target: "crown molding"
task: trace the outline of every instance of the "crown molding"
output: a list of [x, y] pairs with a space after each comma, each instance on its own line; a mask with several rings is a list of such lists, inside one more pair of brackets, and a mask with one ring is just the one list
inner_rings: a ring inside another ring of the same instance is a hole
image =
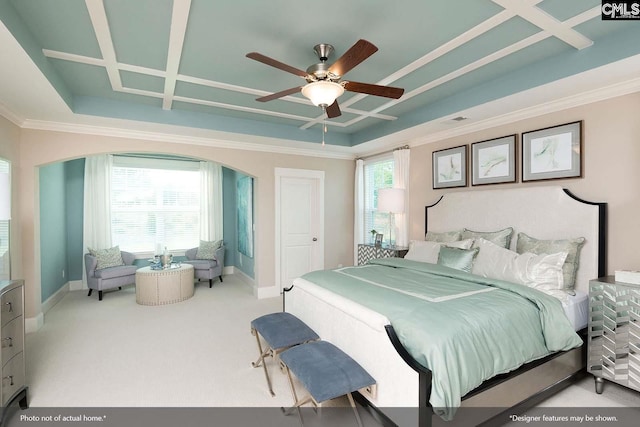
[[[418, 146], [472, 133], [481, 131], [515, 122], [569, 109], [635, 93], [640, 91], [640, 77], [621, 82], [551, 101], [542, 103], [535, 106], [525, 108], [466, 125], [434, 133], [427, 136], [413, 139], [407, 143], [411, 146]], [[460, 114], [456, 113], [451, 118]]]
[[0, 103], [0, 115], [13, 123], [19, 127], [22, 127], [25, 121], [25, 119], [21, 116], [17, 114], [12, 111], [2, 103]]
[[[27, 119], [23, 121], [21, 128], [26, 129], [50, 131], [112, 137], [181, 144], [198, 145], [219, 148], [304, 156], [345, 160], [352, 160], [356, 158], [351, 147], [339, 147], [327, 145], [323, 147], [316, 147], [320, 144], [295, 141], [286, 141], [252, 136], [238, 135], [234, 137], [244, 137], [262, 140], [259, 142], [251, 142], [220, 138], [183, 135], [161, 132], [154, 132], [113, 127]], [[307, 145], [307, 147], [299, 147], [301, 145]], [[189, 128], [184, 131], [189, 132]], [[298, 147], [290, 146], [294, 144]]]

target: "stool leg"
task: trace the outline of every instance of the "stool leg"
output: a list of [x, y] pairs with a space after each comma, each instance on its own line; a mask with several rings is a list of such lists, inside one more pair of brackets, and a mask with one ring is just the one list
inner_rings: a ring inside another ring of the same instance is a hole
[[306, 399], [303, 401], [299, 401], [296, 393], [295, 388], [291, 374], [291, 373], [287, 365], [286, 369], [290, 387], [294, 400], [294, 406], [286, 410], [285, 408], [281, 408], [285, 415], [289, 415], [294, 408], [297, 410], [297, 411], [301, 426], [304, 426], [304, 424], [300, 408], [300, 406], [308, 402], [310, 398]]
[[359, 427], [363, 427], [362, 422], [360, 417], [355, 403], [351, 393], [347, 393], [347, 396], [352, 407], [357, 421]]
[[275, 393], [273, 391], [272, 386], [266, 365], [264, 358], [269, 353], [269, 349], [263, 352], [258, 332], [252, 329], [252, 332], [256, 337], [257, 342], [260, 354], [259, 358], [254, 362], [252, 362], [252, 366], [255, 367], [262, 365], [267, 383], [268, 385], [269, 391], [272, 396], [275, 396]]

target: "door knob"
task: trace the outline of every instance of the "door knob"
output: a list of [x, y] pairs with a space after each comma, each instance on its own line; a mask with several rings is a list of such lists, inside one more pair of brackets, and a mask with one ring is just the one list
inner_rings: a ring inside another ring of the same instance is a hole
[[318, 240], [315, 236], [312, 240], [313, 242], [314, 240], [314, 242]]

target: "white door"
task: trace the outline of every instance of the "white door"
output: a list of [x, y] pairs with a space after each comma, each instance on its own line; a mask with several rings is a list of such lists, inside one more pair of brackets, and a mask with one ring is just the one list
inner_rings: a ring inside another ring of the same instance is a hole
[[279, 235], [276, 246], [276, 250], [279, 255], [276, 260], [276, 275], [280, 288], [289, 287], [295, 278], [299, 277], [307, 272], [324, 268], [324, 212], [324, 173], [319, 171], [312, 171], [285, 169], [276, 169], [276, 176], [277, 195], [276, 208], [277, 219], [279, 223], [276, 231]]

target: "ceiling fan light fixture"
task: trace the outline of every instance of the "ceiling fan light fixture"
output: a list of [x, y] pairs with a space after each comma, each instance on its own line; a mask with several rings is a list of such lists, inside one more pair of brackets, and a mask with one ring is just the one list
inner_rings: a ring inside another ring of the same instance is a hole
[[337, 98], [343, 94], [345, 90], [341, 84], [328, 81], [316, 81], [307, 84], [301, 89], [302, 94], [312, 102], [315, 106], [324, 106], [326, 107], [333, 104]]

